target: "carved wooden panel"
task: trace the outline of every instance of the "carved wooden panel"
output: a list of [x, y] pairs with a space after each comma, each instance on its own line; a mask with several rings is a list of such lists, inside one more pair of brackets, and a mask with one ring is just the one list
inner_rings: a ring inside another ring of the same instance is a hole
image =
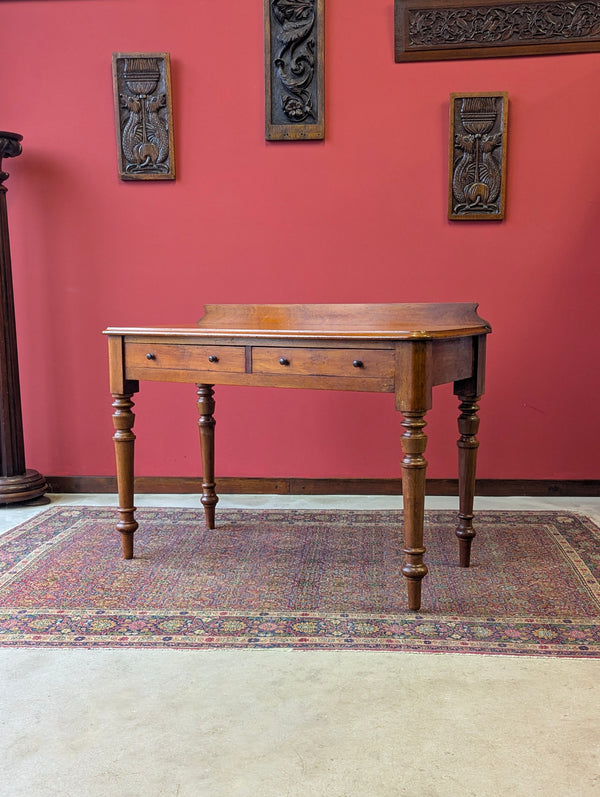
[[450, 122], [448, 218], [452, 220], [503, 220], [505, 213], [506, 163], [506, 145], [508, 97], [506, 92], [491, 94], [450, 94]]
[[174, 155], [171, 92], [170, 63], [169, 53], [113, 53], [113, 76], [119, 177], [125, 180], [175, 180], [175, 159]]
[[267, 140], [324, 139], [324, 0], [264, 0], [265, 50], [265, 135]]
[[422, 60], [440, 60], [600, 51], [600, 0], [546, 0], [527, 2], [520, 1], [503, 3], [496, 0], [395, 0], [395, 62]]

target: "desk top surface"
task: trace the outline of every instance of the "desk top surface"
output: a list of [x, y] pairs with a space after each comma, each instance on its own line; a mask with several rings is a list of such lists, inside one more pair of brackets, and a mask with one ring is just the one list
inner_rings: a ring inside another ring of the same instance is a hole
[[380, 303], [372, 304], [211, 304], [205, 305], [203, 315], [196, 324], [149, 327], [109, 327], [103, 333], [110, 335], [128, 335], [204, 338], [215, 337], [331, 339], [432, 339], [486, 334], [492, 331], [490, 325], [477, 315], [477, 303]]

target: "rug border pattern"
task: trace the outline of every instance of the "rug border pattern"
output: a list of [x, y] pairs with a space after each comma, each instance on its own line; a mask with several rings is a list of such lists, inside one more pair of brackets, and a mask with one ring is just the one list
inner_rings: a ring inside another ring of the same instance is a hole
[[[93, 609], [57, 610], [0, 607], [0, 647], [205, 649], [227, 648], [248, 649], [368, 650], [499, 655], [600, 658], [600, 617], [570, 620], [541, 617], [509, 618], [429, 615], [425, 612], [400, 614], [303, 612], [170, 611]], [[101, 519], [116, 517], [114, 507], [50, 507], [0, 538], [0, 566], [11, 571], [18, 559], [19, 539], [25, 526], [40, 539], [29, 555], [29, 561], [34, 561], [48, 545], [54, 545], [63, 538], [78, 512], [94, 510]], [[600, 530], [587, 516], [563, 511], [527, 512], [550, 526], [549, 531], [569, 562], [578, 559], [579, 572], [585, 573], [581, 584], [600, 601], [599, 567], [588, 567], [572, 545], [569, 534], [584, 526], [600, 539]], [[50, 512], [60, 521], [49, 539], [43, 538]], [[505, 510], [485, 510], [477, 513], [479, 517], [521, 514]], [[223, 510], [223, 514], [257, 512], [271, 514], [282, 510]], [[328, 510], [293, 510], [322, 518]], [[145, 508], [138, 511], [138, 517], [147, 516], [159, 509]], [[369, 510], [360, 514], [372, 516], [391, 510]], [[449, 510], [428, 510], [429, 519], [442, 512], [447, 514]]]

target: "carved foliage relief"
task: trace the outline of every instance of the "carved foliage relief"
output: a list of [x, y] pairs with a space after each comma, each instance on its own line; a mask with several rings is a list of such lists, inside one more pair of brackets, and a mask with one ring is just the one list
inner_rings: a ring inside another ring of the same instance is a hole
[[265, 90], [266, 106], [265, 132], [267, 140], [296, 139], [320, 139], [324, 137], [324, 104], [323, 100], [324, 54], [324, 27], [323, 0], [264, 0], [265, 34]]
[[507, 55], [523, 55], [600, 50], [600, 0], [544, 0], [540, 2], [524, 2], [498, 3], [493, 0], [456, 0], [448, 2], [436, 0], [395, 0], [395, 61], [435, 59], [470, 58]]
[[448, 218], [454, 220], [503, 220], [505, 213], [507, 94], [501, 93], [492, 95], [478, 93], [464, 95], [450, 94], [450, 138]]
[[119, 176], [125, 180], [175, 180], [175, 164], [173, 143], [170, 71], [169, 53], [113, 53], [113, 75]]

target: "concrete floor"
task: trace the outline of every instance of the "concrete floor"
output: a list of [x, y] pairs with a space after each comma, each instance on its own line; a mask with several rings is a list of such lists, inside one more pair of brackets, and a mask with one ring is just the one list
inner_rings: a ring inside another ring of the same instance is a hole
[[[600, 661], [372, 652], [327, 652], [268, 650], [177, 651], [0, 649], [0, 797], [322, 797], [429, 797], [527, 795], [600, 795]], [[401, 499], [352, 497], [223, 496], [219, 507], [399, 507]], [[476, 508], [566, 509], [582, 512], [600, 524], [600, 499], [478, 498]], [[137, 505], [199, 506], [197, 496], [143, 496], [137, 496]], [[115, 505], [113, 495], [52, 495], [53, 503]], [[46, 507], [0, 509], [0, 533]], [[455, 499], [429, 498], [430, 508], [455, 508]]]

